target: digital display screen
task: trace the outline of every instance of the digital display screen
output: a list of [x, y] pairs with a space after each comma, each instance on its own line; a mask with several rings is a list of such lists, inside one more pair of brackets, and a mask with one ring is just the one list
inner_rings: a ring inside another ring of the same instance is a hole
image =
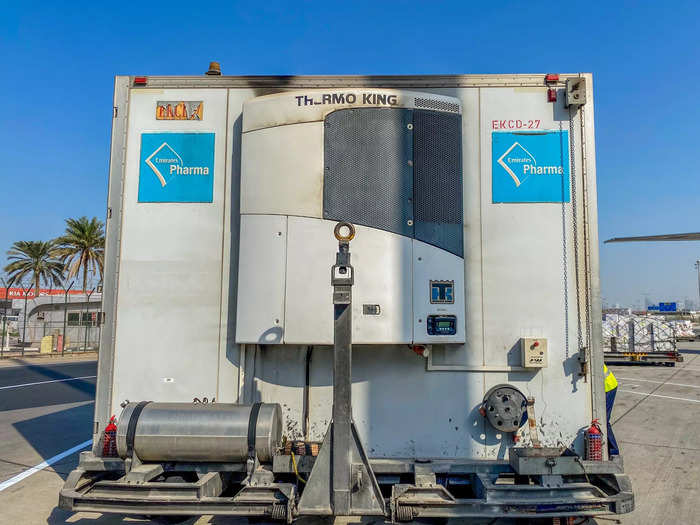
[[426, 326], [428, 335], [435, 335], [440, 336], [455, 335], [457, 331], [456, 322], [456, 317], [452, 315], [429, 315], [427, 321]]

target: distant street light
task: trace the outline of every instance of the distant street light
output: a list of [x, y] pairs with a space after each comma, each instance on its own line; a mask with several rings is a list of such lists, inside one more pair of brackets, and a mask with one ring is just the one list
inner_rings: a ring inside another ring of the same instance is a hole
[[7, 345], [9, 350], [9, 335], [7, 332], [7, 317], [8, 303], [11, 309], [12, 302], [8, 293], [13, 282], [12, 278], [7, 277], [0, 279], [5, 289], [5, 293], [3, 305], [2, 331], [0, 333], [0, 358], [3, 357], [5, 347], [5, 343], [7, 340]]
[[31, 281], [27, 284], [27, 288], [24, 287], [24, 284], [20, 283], [21, 288], [22, 287], [24, 298], [24, 306], [23, 323], [22, 344], [22, 348], [21, 353], [22, 357], [24, 356], [26, 344], [26, 331], [27, 313], [27, 309], [28, 293], [31, 289], [33, 285]]
[[700, 309], [700, 260], [696, 260], [694, 267], [696, 268], [698, 275], [698, 296], [699, 300], [698, 305], [698, 309]]
[[[66, 334], [67, 326], [67, 311], [68, 295], [70, 290], [76, 282], [72, 281], [66, 290], [64, 288], [64, 310], [63, 331], [61, 349], [61, 354], [63, 357], [67, 341], [67, 332]], [[65, 282], [64, 285], [65, 288]]]

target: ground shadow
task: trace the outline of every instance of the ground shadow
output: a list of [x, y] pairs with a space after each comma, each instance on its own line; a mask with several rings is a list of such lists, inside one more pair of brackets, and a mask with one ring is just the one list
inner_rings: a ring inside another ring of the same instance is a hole
[[[92, 434], [92, 423], [94, 411], [94, 402], [30, 419], [18, 422], [13, 425], [31, 447], [45, 460], [58, 454], [91, 438]], [[77, 453], [52, 464], [50, 468], [65, 480], [73, 467], [77, 464]], [[90, 450], [87, 446], [84, 450]]]
[[[31, 364], [23, 367], [24, 376], [17, 379], [19, 383], [29, 383], [51, 381], [57, 382], [37, 385], [30, 385], [12, 389], [0, 390], [0, 411], [21, 409], [93, 400], [95, 395], [95, 378], [83, 379], [75, 379], [74, 369], [67, 373], [44, 366]], [[81, 367], [78, 376], [96, 375], [94, 364], [92, 367]]]

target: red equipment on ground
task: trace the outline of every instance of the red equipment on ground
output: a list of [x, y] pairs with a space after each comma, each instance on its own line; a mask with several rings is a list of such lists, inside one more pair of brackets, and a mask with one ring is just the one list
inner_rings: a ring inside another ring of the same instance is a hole
[[104, 434], [103, 451], [103, 457], [117, 457], [116, 435], [117, 427], [115, 422], [116, 418], [115, 416], [112, 416], [108, 425], [106, 426]]
[[588, 460], [603, 461], [603, 440], [602, 431], [598, 419], [594, 419], [590, 427], [584, 432], [586, 451], [586, 459]]

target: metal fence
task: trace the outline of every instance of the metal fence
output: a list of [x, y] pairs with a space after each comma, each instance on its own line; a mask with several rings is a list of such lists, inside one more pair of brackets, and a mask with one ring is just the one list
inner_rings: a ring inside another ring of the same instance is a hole
[[11, 357], [35, 354], [60, 354], [98, 351], [102, 328], [100, 311], [69, 311], [64, 316], [62, 312], [56, 312], [56, 315], [45, 315], [33, 316], [24, 323], [23, 319], [6, 322], [6, 337], [0, 339], [0, 357]]
[[[62, 347], [64, 352], [88, 351], [98, 351], [101, 332], [101, 326], [97, 323], [67, 322], [65, 328], [63, 321], [47, 321], [37, 320], [27, 324], [24, 339], [26, 343], [31, 343], [31, 347], [37, 347], [45, 351], [49, 344], [47, 336], [52, 338], [51, 343], [52, 352], [60, 352]], [[20, 327], [20, 337], [22, 332], [22, 327]]]

